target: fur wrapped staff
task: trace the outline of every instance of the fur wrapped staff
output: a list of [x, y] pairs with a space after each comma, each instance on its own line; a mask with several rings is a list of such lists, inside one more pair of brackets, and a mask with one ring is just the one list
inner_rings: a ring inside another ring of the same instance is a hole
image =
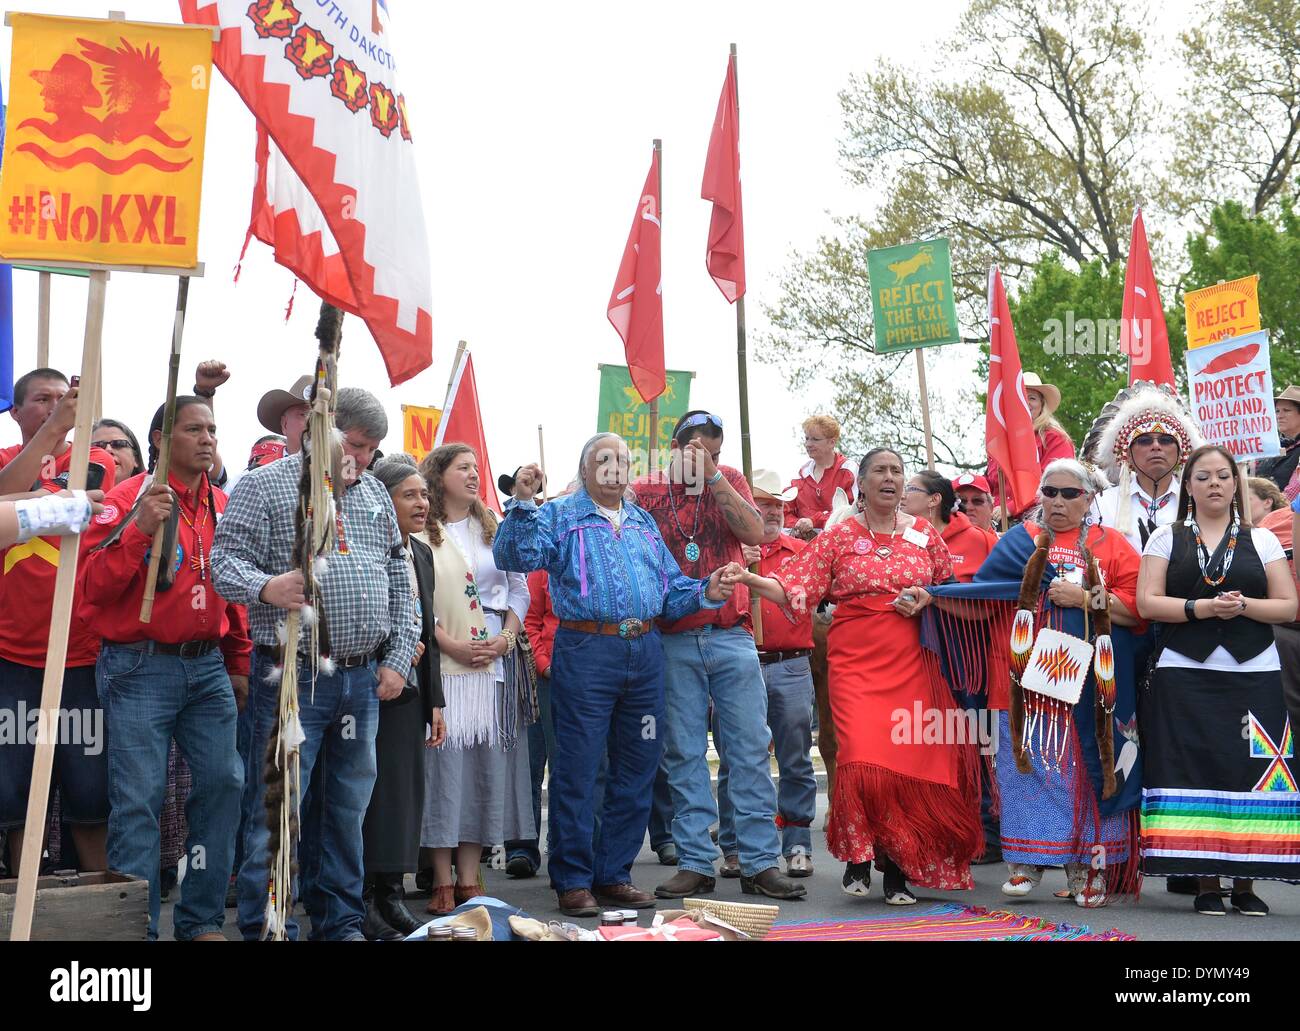
[[300, 746], [305, 739], [300, 720], [298, 691], [300, 656], [309, 662], [312, 687], [319, 672], [329, 676], [334, 671], [321, 594], [329, 553], [346, 548], [336, 533], [337, 505], [333, 485], [341, 483], [342, 449], [333, 418], [342, 311], [323, 302], [316, 332], [319, 348], [310, 400], [311, 408], [302, 440], [302, 468], [299, 506], [295, 516], [295, 567], [302, 573], [307, 604], [299, 610], [288, 612], [281, 630], [282, 659], [270, 678], [280, 686], [277, 716], [267, 748], [264, 765], [266, 818], [270, 832], [268, 893], [262, 939], [284, 940], [286, 920], [292, 906], [294, 877], [293, 848], [299, 833], [299, 812], [301, 801]]

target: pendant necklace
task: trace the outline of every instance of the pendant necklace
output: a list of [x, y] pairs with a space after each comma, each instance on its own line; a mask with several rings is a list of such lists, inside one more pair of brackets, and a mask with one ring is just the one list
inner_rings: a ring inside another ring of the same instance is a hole
[[892, 551], [892, 543], [897, 534], [898, 515], [895, 512], [889, 540], [885, 545], [881, 545], [878, 541], [874, 529], [870, 526], [869, 517], [867, 520], [867, 528], [872, 540], [876, 554], [882, 558], [888, 558]]
[[673, 491], [673, 484], [670, 478], [667, 482], [667, 492], [674, 523], [678, 533], [687, 538], [687, 543], [685, 549], [685, 556], [688, 561], [695, 562], [699, 559], [701, 551], [699, 545], [695, 543], [695, 538], [699, 531], [699, 522], [703, 499], [697, 498], [691, 534], [687, 535], [679, 520], [676, 502]]

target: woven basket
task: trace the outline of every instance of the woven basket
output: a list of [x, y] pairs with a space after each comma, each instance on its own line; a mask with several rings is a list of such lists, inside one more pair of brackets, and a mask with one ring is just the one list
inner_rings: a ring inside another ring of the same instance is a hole
[[686, 898], [683, 903], [687, 911], [700, 910], [705, 911], [748, 935], [755, 940], [761, 940], [769, 933], [780, 911], [778, 906], [732, 902], [713, 899]]

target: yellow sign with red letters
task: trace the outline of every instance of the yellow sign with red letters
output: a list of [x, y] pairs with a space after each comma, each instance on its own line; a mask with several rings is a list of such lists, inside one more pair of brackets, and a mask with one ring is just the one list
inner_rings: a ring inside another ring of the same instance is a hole
[[403, 439], [404, 450], [418, 461], [422, 460], [434, 447], [443, 410], [437, 408], [402, 404]]
[[1184, 295], [1188, 349], [1193, 350], [1227, 338], [1243, 336], [1261, 330], [1257, 274], [1189, 292]]
[[12, 14], [13, 47], [0, 186], [0, 256], [6, 259], [190, 268], [196, 266], [204, 143], [212, 57], [212, 34], [210, 28]]

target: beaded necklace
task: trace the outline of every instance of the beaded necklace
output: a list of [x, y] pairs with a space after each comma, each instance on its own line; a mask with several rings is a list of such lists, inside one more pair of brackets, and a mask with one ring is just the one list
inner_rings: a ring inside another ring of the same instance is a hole
[[201, 510], [197, 523], [191, 520], [185, 511], [183, 505], [178, 503], [176, 507], [182, 519], [195, 535], [195, 547], [191, 555], [190, 564], [192, 569], [198, 572], [200, 581], [206, 582], [207, 566], [204, 551], [204, 544], [203, 533], [207, 526], [209, 511], [213, 504], [210, 485], [207, 503], [199, 506]]
[[1234, 518], [1229, 529], [1226, 550], [1222, 563], [1220, 574], [1212, 579], [1207, 568], [1212, 557], [1203, 541], [1200, 528], [1194, 517], [1189, 516], [1186, 521], [1193, 533], [1196, 546], [1198, 563], [1202, 579], [1207, 586], [1216, 587], [1224, 583], [1231, 567], [1239, 532], [1239, 522]]

